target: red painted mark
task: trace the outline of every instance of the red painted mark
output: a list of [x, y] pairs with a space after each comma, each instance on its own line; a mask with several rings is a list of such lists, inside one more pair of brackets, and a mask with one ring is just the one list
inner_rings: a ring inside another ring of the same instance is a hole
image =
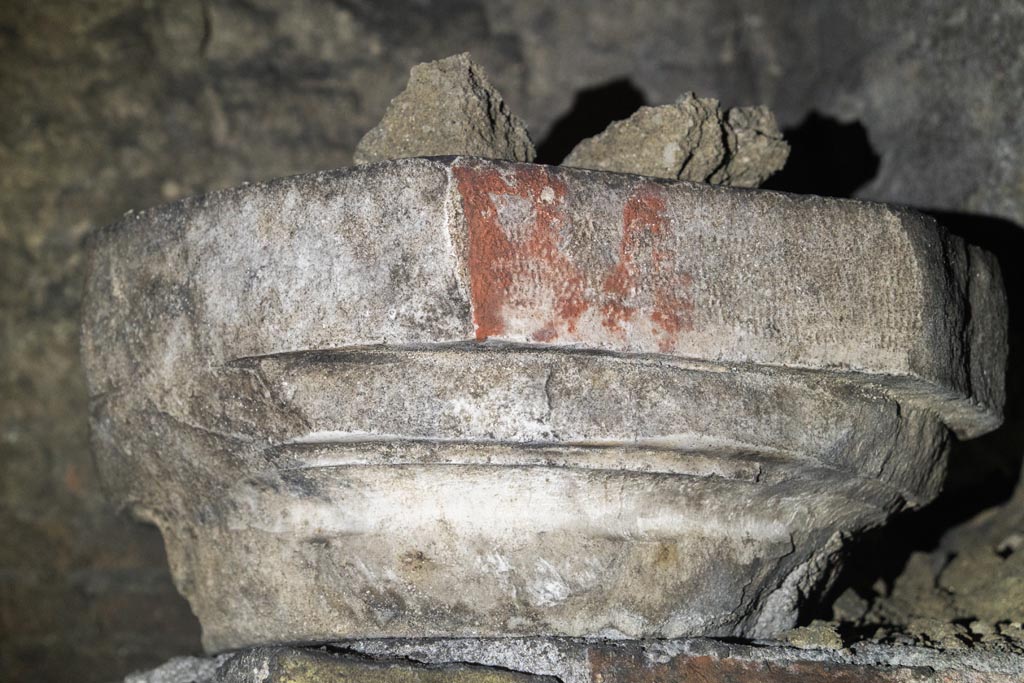
[[[625, 335], [624, 324], [632, 319], [639, 304], [629, 305], [627, 301], [642, 302], [651, 320], [662, 332], [658, 340], [659, 350], [666, 352], [673, 348], [680, 332], [692, 330], [693, 306], [689, 296], [693, 278], [687, 273], [676, 273], [677, 256], [671, 244], [663, 188], [658, 185], [644, 185], [637, 188], [628, 198], [623, 209], [623, 230], [618, 263], [604, 281], [604, 291], [607, 297], [602, 306], [603, 326], [620, 335]], [[644, 272], [642, 279], [637, 277], [638, 272]]]
[[[666, 213], [665, 188], [655, 183], [643, 183], [630, 194], [622, 210], [622, 228], [617, 263], [608, 270], [594, 262], [574, 262], [587, 251], [563, 252], [561, 242], [569, 231], [568, 188], [557, 170], [536, 166], [453, 166], [468, 228], [468, 269], [476, 339], [480, 341], [505, 334], [520, 335], [545, 344], [569, 336], [576, 342], [624, 342], [631, 325], [639, 340], [653, 334], [658, 351], [672, 352], [681, 333], [693, 328], [692, 277], [679, 269], [678, 246]], [[593, 306], [606, 332], [588, 328], [584, 338], [574, 338], [579, 320]], [[629, 346], [642, 349], [643, 341]]]
[[693, 304], [689, 296], [689, 292], [692, 285], [692, 277], [686, 272], [669, 278], [667, 286], [657, 288], [654, 293], [654, 306], [651, 315], [651, 320], [662, 329], [664, 333], [659, 339], [659, 350], [663, 352], [670, 352], [674, 347], [680, 332], [693, 330]]
[[[570, 333], [589, 304], [584, 297], [584, 281], [579, 269], [559, 250], [559, 231], [568, 221], [565, 211], [566, 185], [546, 168], [534, 166], [510, 167], [503, 172], [493, 168], [454, 166], [454, 170], [468, 226], [468, 263], [476, 339], [481, 341], [505, 332], [505, 308], [517, 308], [537, 311], [539, 301], [547, 298], [554, 302], [553, 309], [538, 317], [538, 328], [529, 336], [536, 341], [547, 342], [556, 338], [563, 325]], [[531, 210], [527, 224], [503, 226], [496, 202], [503, 196], [526, 200]], [[510, 234], [518, 235], [518, 239], [510, 239]]]
[[637, 291], [636, 259], [647, 235], [660, 233], [664, 228], [664, 217], [665, 205], [663, 197], [654, 188], [642, 187], [635, 191], [627, 200], [623, 210], [623, 231], [619, 249], [619, 262], [605, 279], [603, 291], [609, 296], [602, 306], [603, 325], [610, 330], [624, 333], [623, 324], [631, 319], [635, 312], [634, 307], [626, 304], [628, 300], [635, 299]]

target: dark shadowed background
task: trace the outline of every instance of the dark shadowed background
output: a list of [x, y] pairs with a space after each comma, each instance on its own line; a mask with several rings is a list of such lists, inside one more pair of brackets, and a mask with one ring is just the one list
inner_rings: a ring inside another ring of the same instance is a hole
[[[1021, 326], [1024, 202], [1024, 4], [1018, 0], [944, 0], [851, 2], [724, 0], [673, 2], [474, 0], [387, 2], [372, 0], [0, 0], [0, 681], [105, 681], [199, 648], [198, 624], [172, 586], [158, 532], [119, 515], [105, 503], [89, 452], [86, 393], [77, 351], [84, 235], [128, 210], [252, 180], [348, 165], [355, 145], [404, 85], [411, 65], [468, 49], [531, 130], [543, 162], [556, 163], [580, 140], [642, 105], [668, 103], [687, 90], [721, 99], [726, 106], [765, 103], [774, 108], [794, 149], [788, 167], [768, 184], [783, 190], [894, 201], [929, 210], [961, 235], [997, 250], [1007, 277], [1015, 338]], [[942, 530], [1010, 497], [1021, 467], [1022, 423], [1019, 401], [1011, 400], [1009, 426], [956, 452], [948, 489], [932, 509], [908, 517], [874, 542], [878, 548], [849, 581], [898, 570], [912, 548], [935, 543]], [[1019, 365], [1019, 348], [1014, 338], [1010, 364]]]

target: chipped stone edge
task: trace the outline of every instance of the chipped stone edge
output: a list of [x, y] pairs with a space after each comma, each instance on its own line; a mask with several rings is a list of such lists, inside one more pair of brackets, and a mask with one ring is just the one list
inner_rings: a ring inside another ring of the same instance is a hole
[[842, 650], [803, 649], [767, 641], [733, 643], [707, 638], [650, 641], [552, 638], [511, 638], [471, 639], [360, 640], [333, 643], [330, 647], [339, 652], [349, 652], [380, 659], [397, 658], [429, 665], [463, 663], [505, 668], [529, 674], [553, 676], [565, 683], [589, 683], [591, 679], [588, 658], [592, 647], [636, 649], [652, 664], [664, 663], [677, 656], [707, 656], [717, 659], [733, 659], [752, 662], [817, 662], [858, 666], [897, 667], [925, 667], [938, 671], [969, 671], [983, 674], [1024, 675], [1024, 657], [1012, 654], [980, 651], [949, 652], [914, 646], [893, 646], [871, 643], [859, 643]]
[[337, 656], [351, 656], [376, 662], [434, 667], [457, 665], [482, 667], [556, 679], [562, 683], [593, 683], [589, 658], [593, 648], [618, 649], [623, 655], [638, 654], [649, 667], [665, 664], [678, 657], [709, 657], [719, 661], [729, 659], [754, 663], [821, 663], [853, 666], [923, 668], [939, 673], [963, 673], [983, 675], [1024, 676], [1024, 656], [986, 650], [942, 651], [916, 646], [897, 646], [872, 643], [858, 643], [841, 650], [803, 649], [768, 641], [735, 643], [707, 638], [649, 641], [627, 640], [513, 637], [509, 638], [414, 639], [381, 639], [341, 641], [319, 646], [279, 646], [239, 650], [210, 657], [177, 657], [152, 670], [128, 675], [124, 683], [213, 683], [219, 667], [233, 658], [260, 651], [294, 647], [300, 651], [323, 652]]

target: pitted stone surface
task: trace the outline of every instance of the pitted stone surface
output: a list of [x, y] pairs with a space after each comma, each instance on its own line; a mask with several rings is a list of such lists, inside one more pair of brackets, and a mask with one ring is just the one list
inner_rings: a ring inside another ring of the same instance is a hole
[[675, 180], [686, 180], [744, 187], [756, 187], [784, 166], [790, 148], [783, 139], [774, 116], [767, 107], [740, 107], [723, 112], [717, 100], [697, 97], [688, 92], [671, 105], [643, 107], [626, 120], [614, 122], [602, 133], [579, 143], [562, 163], [566, 166], [636, 174]]
[[798, 599], [826, 586], [845, 535], [934, 497], [942, 478], [950, 431], [975, 436], [1000, 423], [1006, 308], [994, 263], [918, 214], [877, 204], [757, 192], [616, 174], [464, 158], [401, 160], [247, 186], [128, 216], [95, 237], [83, 334], [99, 463], [116, 496], [162, 528], [179, 588], [193, 604], [210, 650], [278, 642], [325, 642], [345, 637], [539, 635], [656, 637], [760, 635], [793, 626]]
[[381, 122], [361, 139], [354, 152], [354, 162], [360, 164], [398, 158], [460, 154], [516, 161], [532, 161], [535, 156], [534, 146], [522, 121], [509, 111], [500, 94], [489, 82], [483, 68], [473, 62], [466, 52], [452, 57], [413, 66], [407, 88], [392, 100]]

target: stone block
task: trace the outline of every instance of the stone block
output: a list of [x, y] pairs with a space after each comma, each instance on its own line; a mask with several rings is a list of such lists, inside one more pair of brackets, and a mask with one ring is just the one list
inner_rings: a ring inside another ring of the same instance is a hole
[[129, 215], [93, 239], [84, 316], [83, 344], [99, 465], [116, 499], [162, 528], [177, 584], [201, 620], [207, 649], [359, 637], [584, 636], [651, 637], [767, 635], [794, 625], [798, 603], [828, 584], [845, 537], [937, 494], [951, 432], [974, 437], [1000, 424], [1006, 351], [1004, 298], [995, 261], [913, 211], [877, 204], [710, 186], [610, 173], [463, 158], [396, 160], [246, 186]]

